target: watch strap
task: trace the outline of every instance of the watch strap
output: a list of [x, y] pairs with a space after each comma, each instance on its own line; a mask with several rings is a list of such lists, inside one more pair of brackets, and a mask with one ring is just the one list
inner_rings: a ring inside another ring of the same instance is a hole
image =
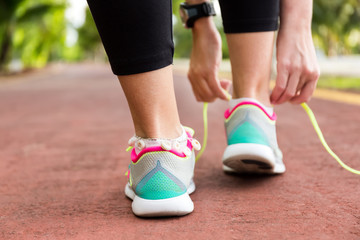
[[187, 9], [189, 17], [186, 23], [186, 27], [192, 28], [193, 27], [196, 20], [203, 17], [213, 16], [217, 15], [216, 14], [213, 3], [211, 2], [203, 2], [205, 3], [190, 5], [185, 3], [181, 4], [181, 8], [182, 7], [185, 9]]

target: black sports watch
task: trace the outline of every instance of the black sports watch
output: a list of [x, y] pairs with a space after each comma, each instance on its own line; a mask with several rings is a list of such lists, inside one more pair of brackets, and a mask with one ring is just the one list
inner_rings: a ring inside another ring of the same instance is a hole
[[212, 2], [205, 2], [200, 4], [190, 5], [186, 3], [181, 3], [180, 6], [180, 15], [183, 25], [187, 28], [191, 28], [193, 27], [196, 20], [202, 17], [214, 16], [216, 15], [214, 7]]

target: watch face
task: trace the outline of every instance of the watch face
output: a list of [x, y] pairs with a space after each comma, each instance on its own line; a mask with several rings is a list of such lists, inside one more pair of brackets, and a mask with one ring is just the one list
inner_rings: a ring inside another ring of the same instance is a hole
[[180, 15], [183, 25], [186, 26], [187, 21], [189, 18], [189, 16], [187, 10], [183, 8], [180, 8]]

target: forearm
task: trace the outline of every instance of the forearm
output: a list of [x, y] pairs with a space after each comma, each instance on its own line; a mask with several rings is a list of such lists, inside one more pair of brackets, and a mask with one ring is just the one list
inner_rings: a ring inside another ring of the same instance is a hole
[[280, 29], [286, 28], [291, 27], [289, 28], [302, 29], [311, 30], [312, 11], [313, 7], [313, 0], [304, 0], [300, 1], [286, 0], [280, 0]]

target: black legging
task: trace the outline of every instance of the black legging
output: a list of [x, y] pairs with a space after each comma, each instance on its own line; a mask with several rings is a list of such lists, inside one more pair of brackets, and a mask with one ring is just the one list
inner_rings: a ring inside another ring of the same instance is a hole
[[[172, 4], [171, 0], [87, 0], [110, 62], [112, 70], [115, 75], [126, 75], [146, 72], [158, 69], [172, 64], [173, 60], [174, 46], [172, 32]], [[274, 31], [278, 28], [279, 0], [220, 0], [223, 23], [225, 33], [233, 33]]]

